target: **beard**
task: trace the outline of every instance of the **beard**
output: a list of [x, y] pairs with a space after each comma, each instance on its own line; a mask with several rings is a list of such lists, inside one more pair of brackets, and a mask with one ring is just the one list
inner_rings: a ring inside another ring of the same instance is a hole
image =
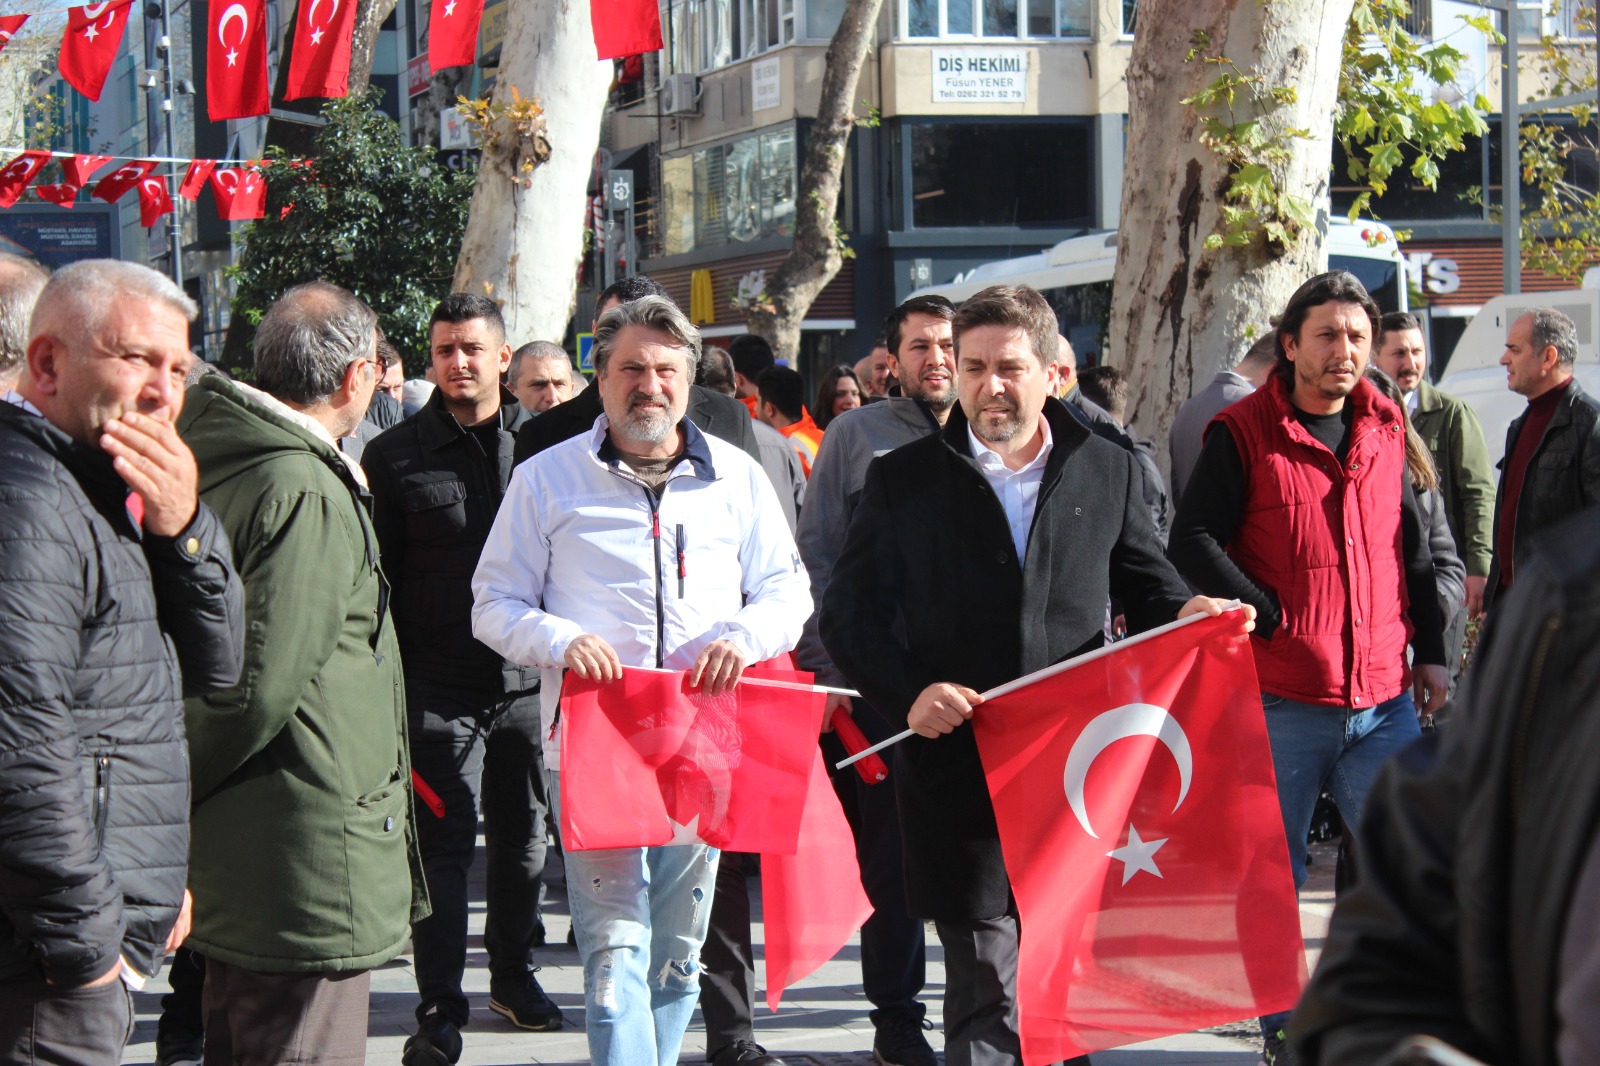
[[[627, 398], [627, 409], [618, 426], [623, 435], [632, 440], [653, 445], [663, 443], [676, 427], [678, 419], [672, 410], [670, 401], [664, 393], [652, 394], [633, 392]], [[663, 405], [663, 409], [645, 409], [638, 406], [645, 403], [657, 403]]]
[[986, 411], [979, 412], [977, 418], [969, 420], [973, 432], [979, 439], [991, 444], [1010, 442], [1021, 430], [1023, 425], [1020, 416], [1020, 408], [1013, 400], [1001, 397], [986, 402], [985, 406], [1001, 405], [1006, 408], [1005, 414], [997, 419], [994, 414]]

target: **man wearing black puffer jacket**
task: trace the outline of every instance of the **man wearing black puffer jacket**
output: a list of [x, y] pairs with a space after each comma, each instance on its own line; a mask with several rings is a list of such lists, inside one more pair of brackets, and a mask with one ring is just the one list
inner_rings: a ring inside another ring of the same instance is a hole
[[243, 634], [243, 595], [219, 520], [198, 500], [195, 462], [173, 428], [190, 364], [186, 333], [196, 307], [172, 282], [145, 267], [105, 260], [77, 262], [54, 276], [35, 305], [19, 404], [0, 404], [0, 1031], [0, 1063], [117, 1063], [132, 1022], [129, 992], [153, 974], [187, 929], [188, 778], [181, 698], [233, 684], [239, 675]]

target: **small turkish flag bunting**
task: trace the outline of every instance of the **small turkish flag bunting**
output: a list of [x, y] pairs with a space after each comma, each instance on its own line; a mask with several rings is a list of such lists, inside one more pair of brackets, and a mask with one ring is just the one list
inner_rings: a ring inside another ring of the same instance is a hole
[[112, 204], [116, 201], [159, 165], [153, 160], [140, 160], [126, 163], [98, 182], [90, 195]]
[[60, 184], [43, 184], [35, 186], [35, 191], [45, 200], [70, 209], [73, 205], [78, 194], [82, 190], [80, 186], [67, 183]]
[[165, 177], [149, 176], [140, 180], [137, 187], [140, 206], [141, 224], [147, 228], [153, 226], [159, 217], [175, 210]]
[[342, 97], [347, 95], [356, 4], [356, 0], [301, 0], [297, 15], [289, 75], [285, 99], [297, 99], [305, 97]]
[[93, 173], [112, 160], [110, 156], [80, 154], [62, 159], [64, 184], [71, 184], [80, 187], [86, 186]]
[[105, 80], [118, 52], [127, 24], [131, 0], [107, 0], [101, 3], [68, 9], [68, 21], [60, 50], [59, 67], [64, 79], [92, 102], [100, 99]]
[[207, 89], [208, 113], [212, 122], [266, 114], [271, 106], [267, 65], [267, 34], [265, 0], [211, 0], [207, 44]]
[[27, 14], [0, 17], [0, 51], [11, 41], [14, 35], [29, 18]]
[[0, 172], [0, 207], [8, 208], [14, 205], [43, 167], [52, 158], [49, 151], [26, 151], [9, 161]]
[[429, 44], [428, 57], [430, 69], [436, 72], [448, 67], [473, 64], [475, 58], [484, 0], [432, 0], [429, 28]]
[[200, 194], [216, 165], [215, 160], [195, 159], [190, 162], [179, 189], [179, 196], [193, 201], [198, 199]]
[[220, 216], [227, 221], [256, 219], [264, 216], [266, 187], [261, 175], [251, 167], [215, 170], [209, 178]]
[[591, 0], [591, 25], [599, 60], [619, 58], [660, 50], [663, 46], [659, 8], [655, 0]]

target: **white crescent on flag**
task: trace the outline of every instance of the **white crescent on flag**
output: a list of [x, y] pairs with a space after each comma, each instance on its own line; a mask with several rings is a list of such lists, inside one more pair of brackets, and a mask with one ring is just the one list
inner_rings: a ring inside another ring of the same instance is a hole
[[[219, 43], [229, 49], [226, 55], [230, 67], [234, 66], [238, 55], [237, 48], [241, 46], [249, 33], [249, 15], [243, 3], [234, 3], [227, 7], [219, 20], [217, 28]], [[226, 32], [229, 22], [236, 17], [243, 24], [238, 41], [231, 44], [226, 40]]]
[[1100, 839], [1091, 824], [1084, 796], [1085, 779], [1094, 762], [1105, 749], [1116, 741], [1136, 736], [1149, 736], [1158, 740], [1169, 750], [1177, 764], [1180, 776], [1180, 789], [1174, 811], [1182, 804], [1189, 791], [1193, 768], [1193, 758], [1190, 743], [1182, 727], [1166, 709], [1151, 704], [1135, 703], [1109, 710], [1097, 716], [1086, 725], [1068, 753], [1063, 778], [1064, 786], [1069, 805], [1082, 828], [1093, 838]]

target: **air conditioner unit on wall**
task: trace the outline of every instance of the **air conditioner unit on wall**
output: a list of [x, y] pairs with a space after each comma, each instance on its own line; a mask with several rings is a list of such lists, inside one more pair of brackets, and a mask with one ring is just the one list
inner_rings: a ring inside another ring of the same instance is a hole
[[673, 73], [667, 75], [662, 83], [659, 98], [661, 113], [665, 115], [696, 114], [698, 110], [700, 90], [697, 75], [682, 73]]

